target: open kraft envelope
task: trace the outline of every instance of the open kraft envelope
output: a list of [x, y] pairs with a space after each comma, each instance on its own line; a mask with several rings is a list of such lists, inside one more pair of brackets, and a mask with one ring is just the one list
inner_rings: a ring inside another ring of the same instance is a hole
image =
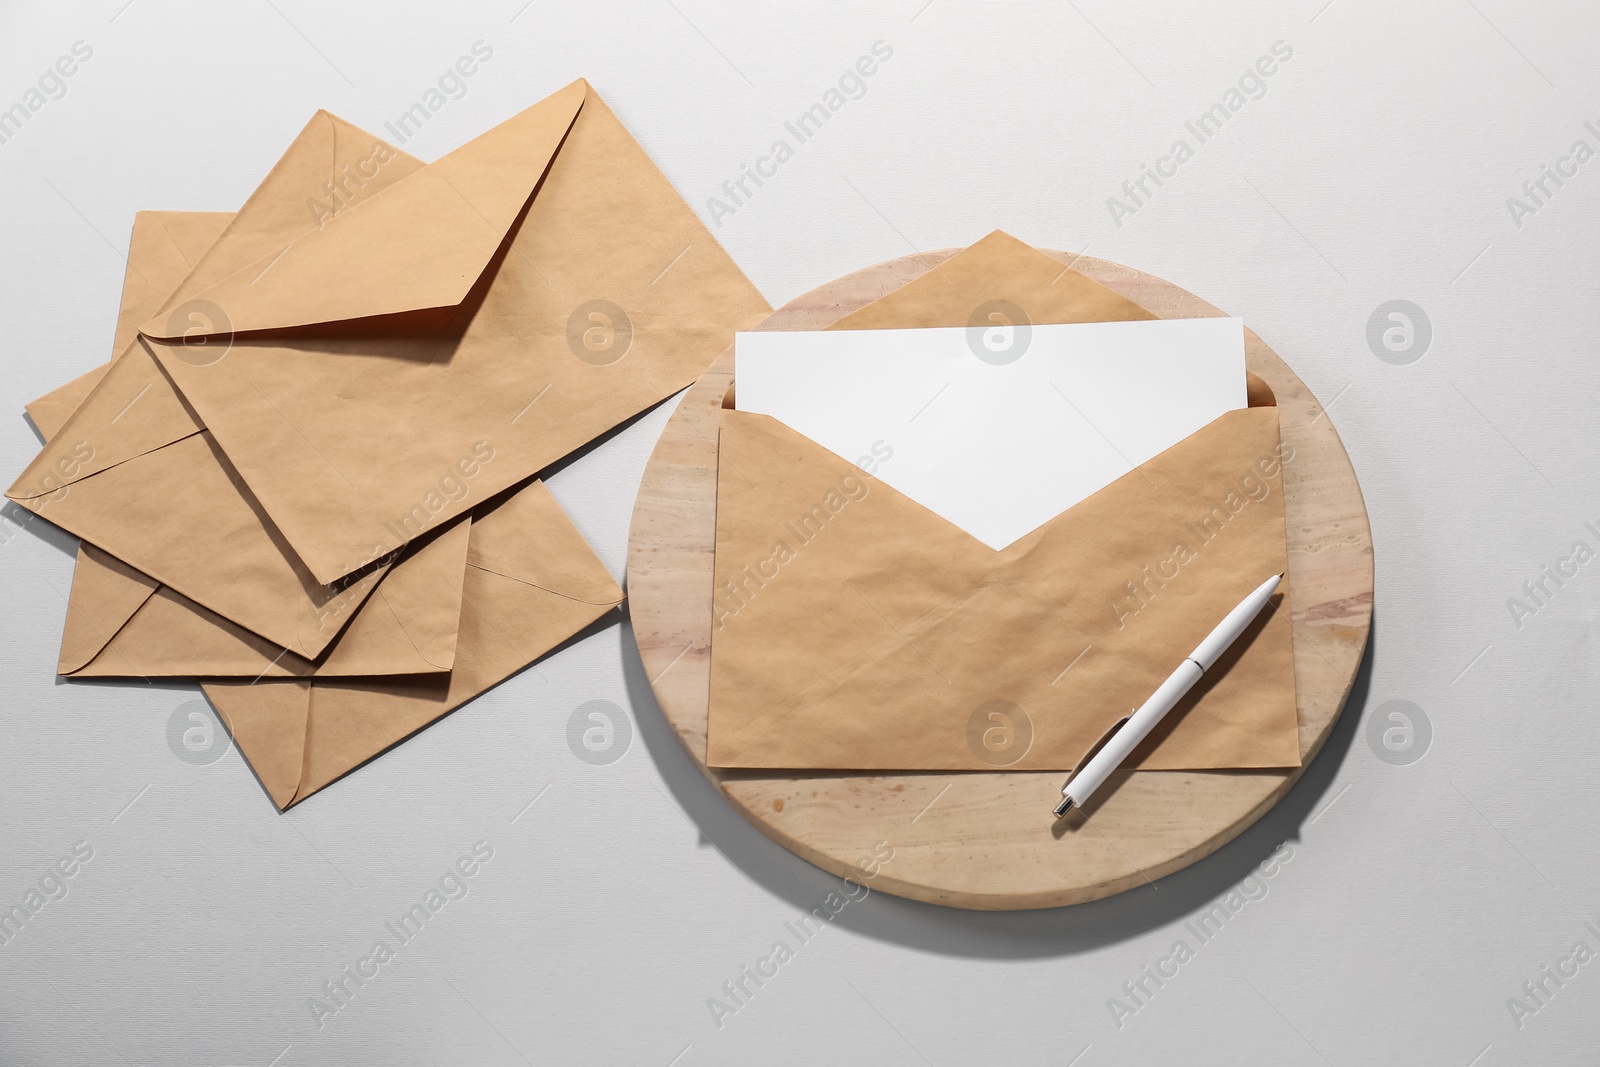
[[[732, 335], [764, 318], [771, 309], [592, 88], [580, 79], [437, 161], [338, 213], [314, 232], [290, 233], [237, 272], [175, 298], [141, 327], [148, 347], [215, 439], [268, 518], [319, 581], [332, 582], [407, 539], [455, 517], [695, 381]], [[439, 479], [482, 450], [492, 453], [461, 500], [439, 494]]]
[[275, 805], [281, 810], [299, 802], [548, 653], [620, 604], [624, 595], [541, 481], [536, 481], [474, 511], [453, 671], [447, 676], [420, 675], [408, 678], [206, 681], [201, 685]]
[[229, 621], [302, 658], [317, 658], [331, 644], [375, 586], [383, 565], [339, 586], [321, 584], [285, 544], [206, 430], [138, 339], [133, 327], [162, 301], [205, 288], [281, 245], [285, 235], [315, 231], [320, 217], [306, 206], [322, 196], [330, 175], [366, 174], [361, 185], [346, 180], [346, 202], [357, 203], [422, 167], [422, 163], [329, 114], [319, 113], [303, 129], [238, 215], [231, 218], [137, 219], [128, 259], [127, 314], [119, 317], [118, 338], [126, 342], [112, 363], [29, 405], [29, 413], [49, 442], [7, 492], [10, 499]]
[[[722, 407], [707, 763], [719, 767], [879, 770], [1071, 770], [1119, 720], [1141, 704], [1222, 618], [1267, 576], [1287, 570], [1277, 409], [1264, 382], [1251, 375], [1249, 407], [1229, 412], [1004, 549], [993, 549], [767, 415]], [[1160, 770], [1293, 767], [1300, 762], [1287, 582], [1264, 614], [1137, 751], [1126, 766]], [[837, 329], [966, 326], [972, 309], [994, 298], [1012, 301], [1035, 323], [1150, 318], [1143, 309], [1026, 245], [998, 232], [833, 326]]]
[[[470, 518], [465, 519], [408, 553], [379, 582], [320, 661], [309, 661], [244, 630], [89, 544], [79, 544], [57, 673], [78, 677], [383, 675], [445, 671], [452, 663]], [[182, 212], [142, 212], [136, 215], [113, 352], [122, 351], [135, 329], [220, 234], [232, 216], [226, 213]], [[55, 436], [107, 370], [102, 365], [27, 405], [27, 412], [46, 441]]]

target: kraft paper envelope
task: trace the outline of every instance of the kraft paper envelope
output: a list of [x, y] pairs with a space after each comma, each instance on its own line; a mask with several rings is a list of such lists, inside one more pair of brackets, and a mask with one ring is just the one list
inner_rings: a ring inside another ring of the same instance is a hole
[[[238, 272], [172, 302], [142, 327], [150, 348], [292, 549], [320, 581], [331, 582], [417, 534], [455, 517], [693, 382], [738, 331], [767, 316], [770, 308], [592, 88], [580, 80], [291, 242], [282, 240]], [[493, 450], [462, 500], [439, 493], [439, 480], [482, 449]], [[192, 330], [191, 296], [207, 313]]]
[[[722, 408], [707, 763], [723, 767], [889, 770], [1070, 770], [1118, 720], [1144, 701], [1223, 616], [1266, 577], [1287, 569], [1277, 411], [1263, 382], [1252, 377], [1249, 407], [1229, 412], [998, 553], [770, 416]], [[1298, 766], [1300, 755], [1287, 590], [1129, 761], [1145, 770]], [[1034, 323], [1148, 316], [1086, 277], [998, 232], [835, 325], [840, 329], [966, 325], [974, 308], [993, 298], [1013, 301]]]
[[[382, 565], [337, 588], [318, 582], [283, 541], [204, 428], [141, 343], [125, 346], [6, 496], [219, 615], [299, 655], [313, 659], [327, 648], [374, 586]], [[347, 202], [358, 203], [421, 167], [420, 162], [326, 113], [319, 113], [303, 130], [241, 211], [196, 260], [192, 232], [172, 231], [173, 241], [142, 241], [130, 248], [129, 269], [147, 293], [146, 277], [169, 277], [174, 254], [193, 266], [175, 295], [206, 287], [281, 245], [285, 235], [314, 231], [321, 220], [306, 204], [322, 196], [330, 175], [368, 174], [363, 184], [346, 181]]]
[[[79, 677], [382, 675], [444, 671], [452, 662], [467, 539], [466, 519], [395, 564], [319, 663], [304, 659], [228, 622], [89, 544], [79, 546], [57, 673]], [[140, 212], [136, 217], [113, 352], [122, 350], [136, 327], [181, 279], [233, 216], [226, 213]], [[47, 440], [55, 435], [105, 372], [103, 365], [26, 406], [37, 428]]]
[[454, 668], [448, 676], [418, 676], [402, 679], [264, 680], [260, 682], [206, 682], [202, 686], [274, 803], [281, 809], [295, 804], [536, 660], [620, 604], [623, 594], [543, 484], [535, 481], [504, 499], [474, 512]]

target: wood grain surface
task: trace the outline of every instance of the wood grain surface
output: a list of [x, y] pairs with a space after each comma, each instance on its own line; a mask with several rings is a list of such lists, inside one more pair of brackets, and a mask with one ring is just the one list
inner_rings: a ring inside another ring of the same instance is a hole
[[[862, 865], [893, 851], [871, 882], [871, 888], [935, 904], [988, 911], [1052, 907], [1099, 899], [1145, 883], [1201, 859], [1243, 831], [1287, 792], [1329, 735], [1351, 689], [1369, 633], [1373, 592], [1372, 542], [1361, 490], [1332, 422], [1301, 380], [1258, 336], [1247, 330], [1247, 362], [1276, 392], [1283, 438], [1295, 451], [1283, 468], [1302, 767], [1291, 772], [1117, 772], [1084, 813], [1052, 821], [1063, 774], [1026, 772], [882, 774], [726, 771], [704, 767], [709, 684], [718, 407], [733, 374], [731, 346], [689, 391], [667, 425], [645, 471], [631, 526], [627, 583], [639, 652], [662, 710], [691, 756], [732, 805], [773, 840], [828, 872], [860, 879]], [[832, 281], [776, 310], [760, 329], [817, 330], [907, 282], [960, 251], [951, 249], [887, 261]], [[1160, 278], [1106, 261], [1051, 251], [1050, 255], [1168, 319], [1225, 313]]]

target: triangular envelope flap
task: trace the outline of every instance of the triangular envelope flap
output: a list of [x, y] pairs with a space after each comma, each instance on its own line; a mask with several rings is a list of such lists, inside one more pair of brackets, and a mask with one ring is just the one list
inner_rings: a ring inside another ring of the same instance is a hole
[[80, 677], [192, 677], [203, 674], [232, 677], [293, 676], [310, 672], [310, 662], [236, 625], [164, 586], [160, 586], [107, 644], [98, 657], [74, 673]]
[[275, 805], [281, 810], [292, 803], [300, 785], [304, 761], [311, 692], [310, 681], [295, 679], [254, 684], [249, 681], [209, 681], [201, 687]]
[[[159, 583], [119, 560], [86, 543], [81, 543], [74, 571], [58, 667], [58, 674], [71, 675], [92, 661], [158, 588]], [[138, 674], [133, 667], [128, 673]]]
[[534, 481], [493, 507], [476, 514], [467, 564], [589, 605], [610, 605], [621, 601], [623, 593], [599, 564], [587, 543], [542, 481]]
[[206, 328], [223, 324], [205, 322], [207, 316], [176, 315], [176, 324], [169, 320], [175, 309], [238, 272], [255, 270], [284, 252], [285, 248], [423, 169], [422, 161], [335, 115], [319, 110], [299, 133], [214, 243], [205, 249], [179, 287], [160, 306], [138, 320], [162, 323], [161, 336], [199, 334]]
[[326, 110], [317, 110], [228, 225], [177, 288], [149, 319], [159, 327], [141, 326], [146, 336], [180, 336], [198, 338], [232, 330], [224, 309], [193, 305], [207, 289], [240, 272], [255, 278], [264, 266], [303, 238], [422, 170], [422, 161]]
[[900, 329], [1005, 324], [1018, 312], [1027, 323], [1100, 322], [1154, 319], [1158, 317], [1122, 295], [998, 229], [929, 271], [828, 326], [830, 330]]
[[[582, 106], [588, 86], [580, 79], [363, 203], [341, 212], [325, 224], [198, 294], [223, 312], [214, 323], [196, 323], [192, 336], [287, 328], [452, 306], [461, 302], [497, 253]], [[158, 316], [142, 327], [146, 336], [170, 340], [184, 334]]]
[[[69, 674], [98, 677], [166, 677], [205, 675], [218, 677], [363, 676], [432, 673], [449, 670], [454, 660], [469, 523], [453, 524], [400, 561], [379, 581], [371, 597], [353, 612], [350, 623], [319, 664], [296, 655], [236, 625], [167, 587], [157, 587], [115, 631], [105, 621], [95, 627], [69, 613], [67, 636], [88, 650], [88, 637], [104, 634], [86, 660]], [[71, 595], [106, 614], [117, 590], [101, 592], [104, 581], [87, 585], [82, 561]], [[104, 564], [125, 573], [123, 584], [155, 587], [153, 580], [85, 544]]]
[[103, 377], [5, 494], [19, 503], [46, 496], [60, 488], [201, 432], [203, 428], [144, 349], [136, 344], [110, 366]]
[[[463, 582], [473, 525], [470, 516], [451, 525], [423, 545], [410, 558], [399, 561], [380, 583], [373, 596], [388, 606], [417, 655], [442, 670], [449, 670], [455, 658]], [[362, 611], [330, 653], [330, 661], [339, 656], [340, 649], [369, 613]]]

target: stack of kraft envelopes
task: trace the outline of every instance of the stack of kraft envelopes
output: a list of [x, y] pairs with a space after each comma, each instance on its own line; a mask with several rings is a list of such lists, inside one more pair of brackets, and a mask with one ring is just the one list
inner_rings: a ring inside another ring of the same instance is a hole
[[737, 332], [763, 319], [771, 309], [591, 87], [579, 80], [429, 165], [324, 111], [315, 115], [237, 213], [144, 211], [136, 217], [112, 360], [27, 406], [46, 446], [6, 494], [14, 502], [81, 538], [58, 669], [66, 677], [196, 677], [275, 805], [287, 809], [550, 651], [621, 604], [624, 595], [537, 476], [563, 457], [693, 382]]

